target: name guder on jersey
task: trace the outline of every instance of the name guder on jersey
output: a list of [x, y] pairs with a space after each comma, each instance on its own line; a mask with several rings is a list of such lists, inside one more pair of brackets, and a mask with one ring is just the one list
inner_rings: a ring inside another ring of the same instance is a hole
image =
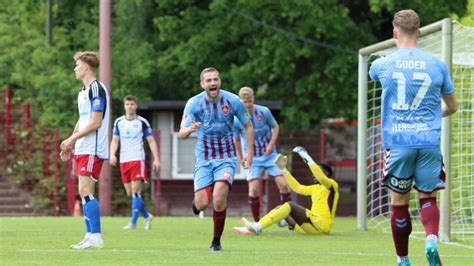
[[406, 69], [425, 70], [426, 70], [426, 62], [422, 60], [396, 60], [396, 66], [397, 68]]

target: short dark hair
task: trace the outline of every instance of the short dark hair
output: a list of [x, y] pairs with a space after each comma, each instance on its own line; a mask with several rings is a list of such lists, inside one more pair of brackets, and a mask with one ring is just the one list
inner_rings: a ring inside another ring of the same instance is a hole
[[123, 102], [124, 100], [124, 104], [126, 101], [134, 101], [138, 106], [138, 101], [136, 96], [132, 95], [127, 95], [126, 97], [125, 95]]

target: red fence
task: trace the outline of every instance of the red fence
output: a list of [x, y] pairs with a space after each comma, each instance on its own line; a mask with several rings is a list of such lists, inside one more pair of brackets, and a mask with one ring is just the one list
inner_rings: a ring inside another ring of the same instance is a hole
[[[45, 196], [50, 198], [52, 205], [51, 213], [59, 215], [61, 211], [60, 204], [59, 182], [62, 171], [64, 170], [59, 160], [59, 131], [55, 128], [49, 128], [38, 131], [35, 128], [35, 122], [31, 115], [31, 111], [29, 103], [15, 103], [12, 101], [13, 91], [9, 88], [4, 88], [3, 94], [5, 103], [0, 110], [0, 124], [2, 134], [0, 142], [0, 154], [2, 158], [2, 166], [0, 169], [13, 178], [16, 178], [15, 182], [22, 188], [29, 191], [35, 190], [38, 186], [43, 185], [46, 190]], [[46, 187], [51, 185], [51, 189]]]

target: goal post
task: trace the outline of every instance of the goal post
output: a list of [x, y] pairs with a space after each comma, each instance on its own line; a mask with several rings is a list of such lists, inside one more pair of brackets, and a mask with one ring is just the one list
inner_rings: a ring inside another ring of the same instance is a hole
[[[458, 112], [451, 116], [443, 119], [442, 126], [441, 147], [444, 159], [447, 182], [446, 189], [442, 191], [439, 199], [440, 213], [440, 241], [452, 241], [451, 233], [462, 234], [463, 238], [471, 233], [474, 237], [474, 126], [474, 53], [474, 28], [466, 27], [447, 18], [420, 28], [421, 35], [418, 41], [418, 47], [436, 56], [448, 65], [455, 85], [456, 95], [458, 99]], [[377, 58], [388, 55], [397, 50], [394, 39], [390, 39], [366, 47], [359, 50], [358, 81], [358, 109], [357, 196], [357, 218], [359, 230], [376, 229], [389, 230], [390, 206], [389, 193], [383, 188], [381, 183], [383, 154], [381, 138], [381, 88], [379, 83], [369, 80], [368, 71], [370, 64]], [[422, 233], [423, 229], [419, 222], [418, 202], [416, 193], [412, 191], [410, 198], [410, 211], [414, 220], [414, 233]]]

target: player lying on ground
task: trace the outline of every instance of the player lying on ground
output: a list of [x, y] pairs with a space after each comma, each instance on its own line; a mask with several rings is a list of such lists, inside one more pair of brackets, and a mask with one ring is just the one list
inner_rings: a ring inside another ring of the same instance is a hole
[[329, 234], [332, 228], [334, 218], [339, 197], [338, 186], [337, 182], [332, 178], [332, 170], [330, 166], [324, 164], [318, 165], [314, 161], [309, 155], [303, 147], [297, 147], [292, 150], [299, 154], [308, 165], [315, 179], [314, 185], [301, 185], [291, 174], [287, 169], [287, 157], [279, 154], [275, 162], [282, 172], [285, 179], [293, 191], [301, 195], [307, 196], [311, 196], [312, 203], [311, 210], [292, 202], [287, 202], [271, 211], [257, 222], [251, 223], [246, 219], [242, 218], [245, 228], [239, 227], [234, 228], [234, 232], [246, 234], [250, 233], [259, 234], [267, 227], [285, 218], [291, 229], [293, 226], [295, 231], [305, 234]]

